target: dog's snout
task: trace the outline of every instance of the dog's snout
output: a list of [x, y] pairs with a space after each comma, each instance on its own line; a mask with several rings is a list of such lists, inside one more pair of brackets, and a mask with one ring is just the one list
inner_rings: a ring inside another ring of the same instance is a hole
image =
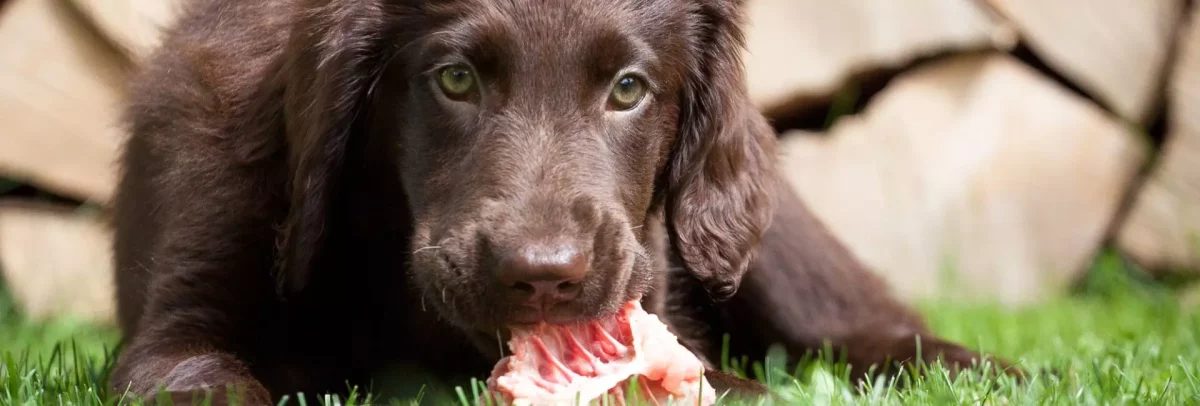
[[526, 301], [547, 304], [569, 301], [578, 296], [581, 289], [581, 283], [587, 274], [589, 266], [586, 255], [573, 244], [528, 244], [503, 260], [497, 270], [497, 278], [512, 294], [520, 297]]

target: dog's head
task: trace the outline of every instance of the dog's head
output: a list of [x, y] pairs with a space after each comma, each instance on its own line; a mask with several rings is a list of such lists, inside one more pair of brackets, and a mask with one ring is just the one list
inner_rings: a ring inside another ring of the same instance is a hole
[[[349, 139], [360, 136], [384, 137], [405, 190], [414, 227], [412, 247], [396, 247], [412, 253], [410, 275], [425, 297], [445, 318], [467, 329], [486, 329], [540, 320], [564, 322], [598, 317], [647, 292], [652, 275], [644, 224], [655, 211], [664, 213], [671, 244], [681, 259], [718, 300], [733, 295], [772, 214], [775, 135], [748, 99], [739, 56], [742, 47], [740, 2], [715, 0], [456, 0], [439, 1], [326, 0], [310, 6], [294, 32], [288, 64], [286, 113], [294, 177], [292, 214], [284, 242], [287, 284], [299, 286], [320, 236], [321, 222]], [[357, 126], [364, 116], [374, 124]]]

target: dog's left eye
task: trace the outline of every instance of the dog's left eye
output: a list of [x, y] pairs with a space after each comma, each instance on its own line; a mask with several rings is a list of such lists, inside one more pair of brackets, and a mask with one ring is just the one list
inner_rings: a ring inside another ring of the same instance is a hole
[[440, 69], [438, 76], [439, 85], [444, 93], [453, 100], [462, 100], [468, 97], [475, 88], [477, 82], [474, 74], [469, 68], [460, 65], [456, 65]]
[[646, 91], [645, 83], [640, 79], [631, 75], [627, 75], [620, 78], [615, 84], [609, 95], [608, 102], [611, 109], [620, 110], [628, 110], [634, 107], [644, 98]]

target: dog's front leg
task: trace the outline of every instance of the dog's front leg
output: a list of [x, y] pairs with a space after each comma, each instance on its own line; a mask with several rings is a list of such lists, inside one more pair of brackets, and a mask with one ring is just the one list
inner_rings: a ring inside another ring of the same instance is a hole
[[201, 400], [210, 395], [212, 404], [269, 405], [273, 402], [267, 387], [250, 371], [254, 364], [268, 361], [263, 349], [288, 343], [279, 341], [277, 331], [279, 320], [269, 276], [264, 270], [261, 274], [245, 268], [194, 263], [186, 264], [166, 254], [156, 258], [161, 269], [155, 269], [146, 291], [144, 308], [134, 328], [127, 326], [125, 342], [109, 381], [117, 396], [125, 395], [152, 401], [158, 400], [164, 391], [177, 405], [192, 404], [192, 397]]

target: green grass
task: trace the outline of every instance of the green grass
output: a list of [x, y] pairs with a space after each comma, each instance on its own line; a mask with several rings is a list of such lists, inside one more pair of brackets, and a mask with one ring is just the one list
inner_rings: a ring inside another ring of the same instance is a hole
[[[992, 306], [944, 302], [921, 305], [936, 332], [987, 352], [1005, 356], [1034, 371], [1029, 381], [1022, 384], [969, 371], [952, 381], [941, 367], [933, 364], [923, 378], [905, 373], [891, 382], [877, 382], [861, 388], [847, 384], [844, 366], [828, 362], [809, 362], [790, 372], [775, 367], [778, 352], [759, 362], [727, 360], [735, 369], [767, 371], [768, 380], [779, 394], [779, 404], [960, 404], [983, 405], [1014, 404], [1113, 405], [1124, 404], [1179, 405], [1200, 403], [1200, 314], [1181, 306], [1175, 295], [1163, 287], [1145, 284], [1113, 272], [1100, 272], [1080, 294], [1025, 308], [1003, 309]], [[110, 329], [65, 321], [33, 324], [19, 316], [0, 293], [0, 405], [102, 405], [132, 404], [102, 386], [109, 361], [106, 350], [116, 343], [116, 334]], [[338, 399], [332, 396], [306, 396], [303, 402], [292, 396], [286, 404], [297, 405], [361, 404], [370, 398]], [[456, 403], [473, 404], [479, 388], [464, 384]], [[414, 400], [390, 400], [384, 404], [416, 404]]]

